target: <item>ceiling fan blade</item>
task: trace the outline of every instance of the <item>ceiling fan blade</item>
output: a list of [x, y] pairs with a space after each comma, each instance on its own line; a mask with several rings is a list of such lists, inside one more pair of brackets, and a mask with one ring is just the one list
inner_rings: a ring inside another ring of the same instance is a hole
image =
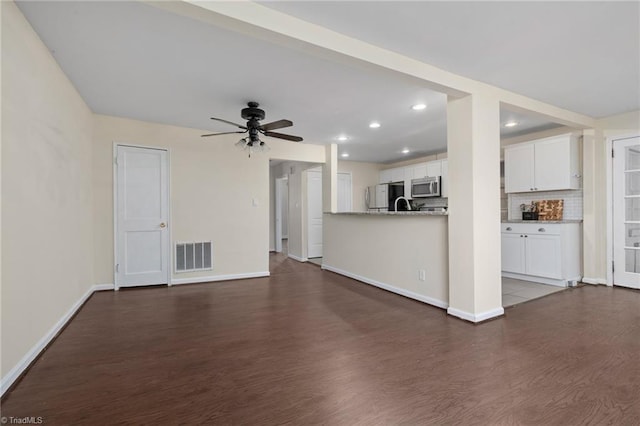
[[266, 131], [283, 128], [287, 127], [291, 127], [293, 125], [292, 121], [284, 119], [280, 120], [265, 124], [260, 126], [260, 130]]
[[213, 120], [214, 120], [226, 123], [237, 127], [241, 129], [246, 129], [248, 128], [244, 126], [230, 121], [218, 118], [212, 117], [210, 118]]
[[278, 138], [296, 142], [300, 142], [303, 141], [303, 138], [298, 136], [289, 135], [275, 132], [265, 131], [264, 134], [266, 136]]
[[235, 131], [233, 132], [228, 132], [216, 133], [201, 135], [201, 137], [205, 137], [222, 135], [233, 134], [238, 134], [246, 133], [246, 131]]

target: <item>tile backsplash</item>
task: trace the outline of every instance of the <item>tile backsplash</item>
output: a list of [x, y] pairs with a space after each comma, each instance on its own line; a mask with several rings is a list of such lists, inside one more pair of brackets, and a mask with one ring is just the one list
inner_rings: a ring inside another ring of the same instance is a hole
[[529, 193], [514, 193], [508, 194], [508, 218], [511, 220], [517, 220], [522, 218], [521, 214], [520, 205], [523, 204], [529, 205], [532, 201], [564, 199], [564, 209], [563, 220], [583, 220], [583, 194], [582, 190], [567, 190], [565, 191], [545, 191]]

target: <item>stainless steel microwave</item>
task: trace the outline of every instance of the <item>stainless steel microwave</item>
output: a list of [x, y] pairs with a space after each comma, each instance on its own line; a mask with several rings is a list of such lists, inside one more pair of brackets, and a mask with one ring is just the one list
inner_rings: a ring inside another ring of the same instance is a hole
[[434, 177], [428, 177], [417, 179], [413, 179], [411, 182], [411, 194], [413, 198], [441, 197], [441, 185], [440, 176], [436, 176]]

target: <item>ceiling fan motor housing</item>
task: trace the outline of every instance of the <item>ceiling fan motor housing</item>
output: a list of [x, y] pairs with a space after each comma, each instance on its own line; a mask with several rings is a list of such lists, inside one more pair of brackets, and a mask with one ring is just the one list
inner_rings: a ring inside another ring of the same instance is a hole
[[257, 107], [260, 105], [256, 102], [249, 102], [248, 107], [241, 110], [241, 117], [246, 120], [252, 121], [255, 120], [256, 122], [265, 118], [265, 111]]

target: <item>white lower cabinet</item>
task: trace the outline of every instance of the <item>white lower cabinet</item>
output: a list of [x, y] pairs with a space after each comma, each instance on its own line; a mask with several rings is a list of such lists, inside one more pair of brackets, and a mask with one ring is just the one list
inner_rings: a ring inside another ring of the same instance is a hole
[[522, 234], [511, 234], [502, 232], [502, 247], [501, 251], [502, 255], [502, 270], [506, 272], [521, 273], [525, 273], [525, 248]]
[[525, 272], [531, 275], [550, 278], [562, 279], [561, 250], [561, 239], [560, 235], [549, 235], [525, 234]]
[[535, 222], [533, 223], [502, 223], [502, 247], [501, 254], [503, 276], [561, 286], [567, 286], [569, 282], [581, 280], [581, 262], [580, 223], [553, 223]]

